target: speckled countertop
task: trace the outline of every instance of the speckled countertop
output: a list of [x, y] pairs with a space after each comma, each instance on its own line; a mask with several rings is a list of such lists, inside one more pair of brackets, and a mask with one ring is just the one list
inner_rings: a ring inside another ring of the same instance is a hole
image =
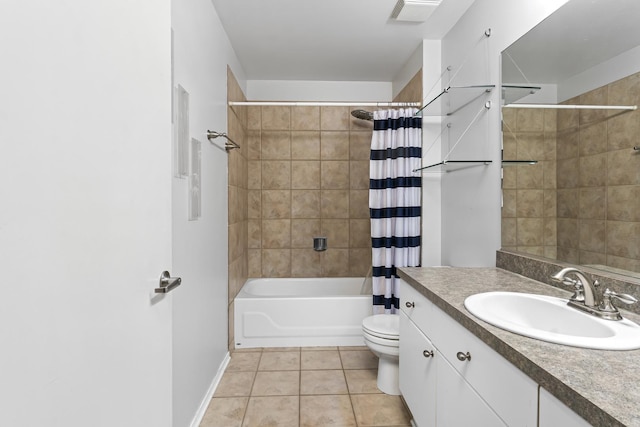
[[[583, 349], [549, 343], [511, 333], [484, 322], [470, 314], [464, 307], [464, 299], [473, 294], [490, 291], [511, 291], [541, 294], [568, 298], [571, 294], [562, 290], [498, 268], [451, 268], [447, 267], [419, 268], [399, 268], [399, 276], [466, 328], [594, 426], [640, 426], [640, 371], [637, 367], [640, 363], [640, 350], [626, 351], [610, 351]], [[625, 318], [640, 324], [640, 315], [621, 311]]]

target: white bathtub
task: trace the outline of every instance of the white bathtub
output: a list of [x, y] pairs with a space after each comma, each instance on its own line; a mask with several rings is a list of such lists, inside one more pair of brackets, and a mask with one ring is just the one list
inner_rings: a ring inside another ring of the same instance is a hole
[[363, 319], [372, 314], [372, 296], [368, 292], [364, 295], [360, 294], [364, 278], [268, 278], [264, 279], [249, 279], [244, 285], [234, 301], [234, 331], [236, 348], [267, 347], [340, 346], [351, 346], [364, 345], [361, 324]]

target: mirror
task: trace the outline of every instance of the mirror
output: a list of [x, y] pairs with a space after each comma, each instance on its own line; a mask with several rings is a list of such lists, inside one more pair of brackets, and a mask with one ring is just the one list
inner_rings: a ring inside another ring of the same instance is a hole
[[502, 249], [518, 251], [640, 278], [640, 111], [632, 109], [640, 103], [640, 26], [636, 23], [640, 12], [640, 3], [636, 0], [571, 0], [502, 52], [503, 134], [503, 172]]

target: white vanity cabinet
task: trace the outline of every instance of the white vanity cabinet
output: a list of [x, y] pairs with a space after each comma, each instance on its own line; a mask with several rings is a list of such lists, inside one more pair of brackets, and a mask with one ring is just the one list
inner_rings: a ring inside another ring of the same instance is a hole
[[552, 395], [542, 387], [540, 387], [539, 406], [539, 427], [554, 427], [558, 426], [567, 427], [588, 427], [592, 425], [589, 423]]
[[[400, 389], [418, 427], [467, 425], [516, 426], [537, 427], [538, 385], [409, 285], [401, 280], [400, 285], [401, 306], [400, 323]], [[433, 357], [424, 357], [424, 350], [433, 351]]]

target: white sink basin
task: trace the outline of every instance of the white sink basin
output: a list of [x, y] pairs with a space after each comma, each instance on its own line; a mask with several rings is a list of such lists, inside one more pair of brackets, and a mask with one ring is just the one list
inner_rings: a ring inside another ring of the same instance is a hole
[[488, 323], [511, 332], [549, 342], [577, 347], [610, 350], [631, 350], [640, 348], [640, 326], [626, 319], [618, 321], [604, 320], [565, 305], [568, 300], [549, 296], [509, 292], [489, 292], [469, 296], [463, 304], [470, 313]]

